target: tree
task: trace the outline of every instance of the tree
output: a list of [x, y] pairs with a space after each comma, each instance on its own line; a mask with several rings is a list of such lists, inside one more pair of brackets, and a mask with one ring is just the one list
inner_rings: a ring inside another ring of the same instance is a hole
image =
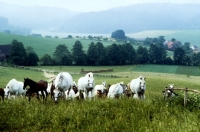
[[174, 60], [174, 64], [181, 65], [185, 64], [184, 63], [183, 59], [184, 61], [185, 51], [181, 48], [179, 47], [175, 49], [173, 58]]
[[87, 37], [92, 40], [94, 38], [90, 35]]
[[111, 45], [106, 47], [108, 56], [110, 57], [106, 59], [110, 59], [110, 65], [119, 65], [120, 64], [121, 54], [120, 50], [117, 44], [115, 44], [115, 43]]
[[35, 53], [34, 49], [30, 46], [29, 45], [26, 49], [27, 56], [26, 57], [26, 65], [31, 66], [36, 66], [39, 60], [39, 58], [37, 54]]
[[143, 64], [148, 63], [149, 59], [148, 51], [145, 47], [139, 46], [137, 50], [137, 56], [136, 63], [139, 64]]
[[193, 65], [195, 66], [199, 66], [200, 64], [200, 52], [196, 53], [195, 53], [192, 58]]
[[105, 65], [106, 64], [105, 60], [106, 62], [106, 50], [104, 46], [101, 42], [97, 42], [95, 46], [96, 49], [95, 50], [97, 54], [96, 64], [99, 65]]
[[68, 35], [68, 38], [72, 38], [72, 35]]
[[71, 65], [72, 63], [71, 54], [65, 44], [59, 44], [56, 48], [56, 50], [55, 50], [53, 55], [55, 58], [56, 63], [60, 65]]
[[86, 63], [86, 57], [87, 59], [86, 55], [83, 50], [83, 47], [80, 41], [76, 41], [74, 45], [73, 44], [72, 53], [73, 63], [76, 65], [85, 65]]
[[25, 60], [26, 62], [26, 52], [24, 46], [22, 42], [18, 42], [15, 38], [13, 41], [12, 39], [11, 45], [12, 43], [12, 47], [10, 51], [9, 61], [13, 64], [18, 65], [24, 65], [26, 64]]
[[150, 45], [149, 52], [149, 58], [151, 63], [160, 64], [164, 64], [164, 60], [166, 59], [167, 55], [167, 53], [163, 44], [163, 43], [165, 40], [163, 36], [159, 36], [159, 38], [155, 38], [151, 41], [154, 42]]
[[111, 36], [111, 38], [119, 39], [122, 40], [126, 38], [125, 36], [125, 32], [122, 30], [117, 30], [113, 32]]
[[96, 49], [94, 42], [93, 42], [89, 45], [87, 53], [87, 64], [90, 65], [96, 65], [97, 63], [96, 62], [97, 58], [97, 54]]
[[40, 58], [40, 60], [42, 63], [42, 65], [52, 65], [52, 59], [50, 55], [46, 54]]

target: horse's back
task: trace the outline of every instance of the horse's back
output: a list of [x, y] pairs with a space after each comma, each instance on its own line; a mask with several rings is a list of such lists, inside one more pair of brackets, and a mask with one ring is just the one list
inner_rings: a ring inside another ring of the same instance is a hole
[[[59, 73], [56, 77], [55, 82], [54, 80], [55, 86], [56, 87], [59, 85], [64, 88], [68, 87], [69, 88], [71, 86], [73, 86], [73, 79], [71, 75], [67, 72], [63, 72]], [[63, 75], [64, 82], [63, 80], [61, 84], [58, 84], [61, 82], [58, 80], [60, 80]]]
[[83, 77], [82, 77], [78, 79], [78, 89], [83, 90], [84, 86], [88, 84], [87, 83], [85, 80], [87, 80]]
[[137, 79], [133, 79], [130, 83], [130, 88], [132, 92], [135, 92], [138, 88], [139, 90], [139, 82], [141, 82]]

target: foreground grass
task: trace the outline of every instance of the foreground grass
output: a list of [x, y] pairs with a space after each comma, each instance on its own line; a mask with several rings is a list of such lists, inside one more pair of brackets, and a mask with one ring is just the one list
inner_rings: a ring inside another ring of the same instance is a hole
[[200, 115], [198, 110], [192, 112], [180, 105], [169, 105], [168, 103], [164, 102], [163, 98], [155, 98], [151, 100], [139, 101], [139, 100], [123, 98], [124, 99], [117, 99], [113, 100], [109, 99], [102, 100], [98, 99], [97, 100], [77, 101], [66, 101], [60, 100], [58, 104], [54, 104], [50, 99], [45, 103], [40, 102], [33, 98], [30, 103], [26, 99], [22, 98], [17, 100], [8, 100], [3, 103], [0, 107], [1, 111], [0, 116], [1, 116], [0, 121], [1, 131], [58, 131], [56, 132], [65, 131], [131, 131], [135, 131], [139, 132], [150, 131], [170, 132], [179, 131], [199, 131], [199, 124]]

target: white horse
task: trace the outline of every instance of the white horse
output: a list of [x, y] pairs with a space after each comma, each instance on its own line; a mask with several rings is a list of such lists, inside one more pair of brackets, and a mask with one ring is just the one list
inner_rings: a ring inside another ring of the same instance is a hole
[[101, 93], [105, 93], [104, 92], [106, 88], [106, 81], [102, 81], [102, 84], [100, 85], [95, 85], [93, 92], [92, 97], [94, 97], [98, 95], [98, 91], [101, 91]]
[[54, 88], [53, 92], [54, 98], [56, 103], [57, 101], [59, 96], [63, 96], [65, 95], [65, 91], [72, 87], [73, 85], [73, 79], [71, 75], [67, 72], [60, 72], [56, 77], [54, 81], [55, 90]]
[[81, 99], [82, 97], [80, 96], [84, 93], [82, 92], [85, 92], [85, 94], [84, 98], [88, 98], [89, 96], [92, 97], [93, 95], [90, 96], [89, 93], [90, 91], [92, 95], [94, 87], [94, 77], [92, 72], [87, 73], [84, 77], [79, 78], [78, 83], [78, 89], [80, 97]]
[[110, 86], [107, 96], [109, 98], [116, 98], [123, 97], [121, 96], [125, 93], [124, 92], [127, 88], [127, 86], [122, 83], [124, 82], [119, 82], [121, 83], [117, 83]]
[[134, 97], [133, 95], [134, 98], [145, 99], [145, 95], [144, 94], [146, 89], [146, 85], [145, 81], [146, 77], [143, 77], [141, 76], [136, 79], [133, 79], [130, 83], [130, 88], [132, 92], [133, 94], [134, 92]]
[[11, 79], [6, 86], [5, 90], [4, 88], [5, 96], [6, 98], [11, 97], [11, 95], [19, 96], [20, 95], [24, 95], [25, 97], [26, 93], [26, 90], [23, 89], [24, 83], [16, 80], [17, 79]]

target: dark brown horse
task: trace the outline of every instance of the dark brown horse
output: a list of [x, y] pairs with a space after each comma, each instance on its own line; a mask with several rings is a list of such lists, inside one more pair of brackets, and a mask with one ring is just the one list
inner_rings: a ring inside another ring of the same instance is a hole
[[0, 88], [0, 97], [1, 95], [3, 102], [4, 100], [4, 95], [5, 93], [3, 88]]
[[[41, 81], [36, 82], [30, 79], [26, 78], [25, 80], [24, 78], [24, 85], [23, 89], [24, 89], [28, 86], [31, 87], [27, 90], [27, 94], [29, 97], [29, 102], [30, 100], [32, 95], [35, 93], [37, 94], [37, 98], [39, 101], [39, 92], [40, 90], [43, 97], [43, 99], [44, 101], [46, 97], [47, 98], [48, 95], [47, 90], [47, 85], [48, 85], [47, 81], [39, 80]], [[45, 92], [46, 96], [45, 98], [44, 92]]]

